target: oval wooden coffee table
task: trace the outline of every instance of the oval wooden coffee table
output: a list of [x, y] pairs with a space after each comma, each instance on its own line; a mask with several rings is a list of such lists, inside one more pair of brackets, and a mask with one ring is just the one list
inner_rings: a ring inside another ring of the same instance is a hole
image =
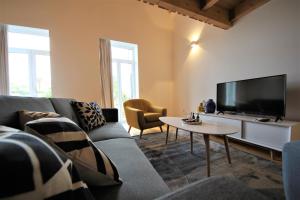
[[193, 133], [196, 133], [204, 135], [203, 136], [206, 148], [207, 162], [207, 176], [210, 176], [210, 151], [209, 136], [212, 135], [222, 136], [224, 140], [225, 150], [226, 148], [227, 158], [230, 165], [231, 163], [230, 153], [229, 151], [228, 140], [227, 135], [233, 134], [239, 132], [239, 129], [233, 126], [224, 125], [216, 122], [208, 121], [203, 121], [201, 125], [190, 125], [183, 122], [181, 117], [159, 117], [160, 121], [161, 121], [167, 125], [166, 141], [166, 145], [168, 141], [169, 129], [170, 125], [171, 126], [176, 128], [176, 138], [177, 140], [178, 129], [184, 130], [190, 132], [191, 148], [191, 152], [193, 152]]

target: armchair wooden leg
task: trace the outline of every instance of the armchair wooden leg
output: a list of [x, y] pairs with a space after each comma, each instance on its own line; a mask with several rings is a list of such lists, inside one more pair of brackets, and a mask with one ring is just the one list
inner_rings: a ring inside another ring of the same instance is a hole
[[160, 126], [160, 129], [162, 133], [163, 131], [162, 126]]
[[143, 130], [140, 130], [140, 140], [142, 138]]
[[131, 127], [132, 126], [129, 126], [128, 133], [130, 133]]

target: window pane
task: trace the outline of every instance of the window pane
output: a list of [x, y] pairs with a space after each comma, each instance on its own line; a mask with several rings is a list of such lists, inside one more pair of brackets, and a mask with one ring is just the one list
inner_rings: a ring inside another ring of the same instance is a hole
[[29, 72], [29, 67], [28, 62], [29, 64], [29, 59], [27, 54], [17, 53], [9, 53], [9, 69], [10, 95], [21, 96], [30, 96], [30, 91]]
[[51, 97], [51, 83], [50, 52], [50, 46], [49, 31], [45, 29], [27, 27], [11, 25], [8, 25], [8, 41], [9, 63], [10, 91], [11, 95], [26, 96], [36, 96]]
[[133, 85], [132, 84], [132, 66], [131, 64], [121, 63], [120, 66], [121, 64], [120, 70], [121, 68], [121, 74], [122, 80], [121, 78], [122, 94], [122, 98], [123, 102], [131, 98], [133, 98], [132, 89]]
[[40, 29], [28, 27], [18, 26], [9, 25], [8, 28], [8, 47], [11, 48], [27, 49], [48, 51], [50, 50], [49, 31], [44, 29]]
[[133, 51], [129, 49], [124, 48], [112, 47], [112, 58], [115, 59], [119, 59], [128, 60], [132, 61], [133, 59]]
[[50, 56], [42, 55], [37, 55], [36, 58], [36, 82], [37, 96], [42, 97], [51, 97], [51, 77], [50, 60]]

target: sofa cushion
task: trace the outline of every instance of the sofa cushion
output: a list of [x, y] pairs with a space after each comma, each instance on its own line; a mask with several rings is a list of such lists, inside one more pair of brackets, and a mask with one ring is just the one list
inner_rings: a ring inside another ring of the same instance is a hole
[[56, 112], [57, 113], [72, 120], [73, 121], [77, 124], [79, 125], [79, 122], [75, 111], [74, 110], [72, 105], [71, 104], [72, 101], [74, 101], [74, 99], [60, 98], [50, 98], [51, 101], [54, 108]]
[[80, 123], [82, 128], [86, 131], [90, 131], [96, 128], [103, 126], [106, 122], [103, 114], [102, 113], [100, 106], [97, 103], [93, 102], [89, 103], [85, 102], [81, 102], [73, 101], [72, 104], [74, 107], [76, 111], [79, 118]]
[[20, 125], [19, 120], [18, 111], [23, 110], [39, 111], [44, 112], [55, 112], [54, 108], [51, 103], [49, 99], [45, 98], [22, 97], [8, 96], [0, 96], [0, 103], [1, 107], [0, 112], [0, 123], [1, 125], [5, 125], [11, 127], [20, 129]]
[[60, 115], [54, 112], [44, 112], [32, 111], [22, 110], [20, 111], [19, 112], [19, 118], [21, 129], [24, 130], [25, 126], [25, 125], [27, 122], [42, 118], [51, 118], [60, 117]]
[[127, 132], [124, 128], [121, 123], [115, 122], [110, 122], [112, 123], [107, 123], [103, 126], [99, 128], [97, 128], [89, 132], [88, 134], [92, 141], [98, 141], [110, 139], [119, 138], [133, 138]]
[[120, 138], [118, 139], [105, 140], [96, 142], [95, 141], [95, 145], [103, 150], [111, 159], [115, 164], [119, 171], [119, 173], [122, 178], [123, 184], [118, 186], [95, 188], [90, 188], [95, 198], [95, 199], [112, 200], [126, 200], [139, 199], [148, 200], [153, 199], [169, 192], [170, 190], [159, 175], [152, 166], [148, 160], [136, 144], [134, 140], [126, 138]]
[[144, 113], [144, 117], [146, 122], [152, 122], [159, 121], [159, 117], [162, 117], [162, 114], [160, 113], [156, 113], [146, 112], [148, 113]]
[[89, 138], [87, 134], [76, 124], [68, 118], [43, 118], [38, 120], [27, 122], [25, 130], [30, 133], [39, 134], [45, 136], [49, 138], [70, 157], [78, 169], [80, 174], [84, 180], [90, 185], [94, 185], [99, 186], [120, 184], [121, 182], [118, 172], [115, 166], [111, 161], [101, 150], [96, 148], [93, 143]]
[[30, 199], [34, 200], [43, 199], [80, 199], [85, 200], [94, 199], [88, 189], [86, 184], [81, 180], [71, 160], [63, 155], [58, 154], [46, 143], [42, 140], [32, 135], [22, 132], [2, 133], [0, 136], [0, 187], [0, 199]]
[[224, 200], [268, 200], [269, 198], [258, 192], [248, 187], [243, 183], [237, 180], [236, 178], [223, 176], [224, 177], [212, 177], [201, 180], [188, 185], [173, 192], [155, 199], [158, 200], [179, 200], [200, 199]]

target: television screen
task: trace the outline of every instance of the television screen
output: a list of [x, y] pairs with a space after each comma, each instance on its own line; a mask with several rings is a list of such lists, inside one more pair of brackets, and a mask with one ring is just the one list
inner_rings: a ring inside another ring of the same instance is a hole
[[285, 116], [285, 109], [286, 87], [286, 75], [279, 75], [267, 77], [259, 78], [237, 81], [222, 83], [217, 84], [217, 111], [224, 112], [228, 111], [232, 112], [241, 113], [276, 116], [278, 117]]

